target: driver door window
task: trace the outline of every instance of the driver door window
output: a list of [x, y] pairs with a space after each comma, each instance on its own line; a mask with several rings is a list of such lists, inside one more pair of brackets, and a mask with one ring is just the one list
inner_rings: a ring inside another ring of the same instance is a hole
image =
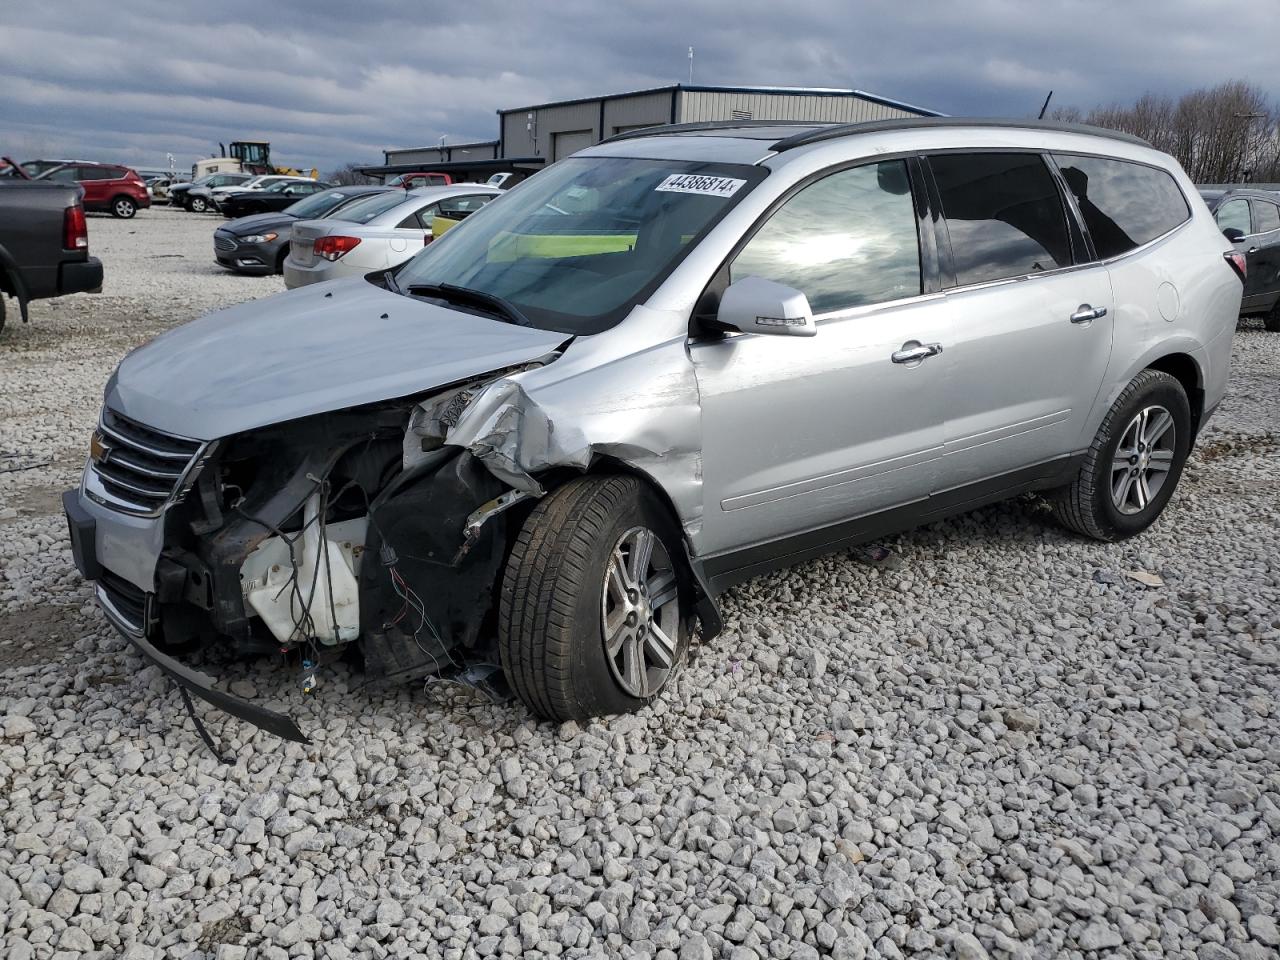
[[1215, 219], [1220, 230], [1237, 229], [1245, 236], [1252, 234], [1249, 204], [1246, 199], [1232, 199], [1221, 205], [1215, 213]]
[[730, 283], [751, 275], [775, 281], [805, 292], [814, 315], [916, 296], [921, 293], [921, 268], [916, 215], [905, 161], [895, 160], [861, 166], [834, 173], [800, 190], [763, 224], [730, 265]]

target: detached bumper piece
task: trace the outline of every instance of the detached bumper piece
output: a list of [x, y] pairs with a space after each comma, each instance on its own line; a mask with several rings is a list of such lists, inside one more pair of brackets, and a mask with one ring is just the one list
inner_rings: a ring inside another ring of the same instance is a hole
[[[95, 580], [97, 602], [111, 624], [133, 644], [135, 648], [178, 684], [189, 707], [189, 695], [193, 694], [234, 717], [254, 725], [280, 738], [306, 744], [310, 742], [290, 717], [264, 708], [216, 688], [214, 678], [193, 669], [161, 651], [148, 640], [149, 627], [153, 622], [154, 595], [150, 595], [99, 565], [93, 549], [95, 520], [79, 505], [75, 491], [68, 491], [63, 498], [76, 566], [86, 578]], [[196, 719], [197, 729], [216, 755], [212, 742]]]

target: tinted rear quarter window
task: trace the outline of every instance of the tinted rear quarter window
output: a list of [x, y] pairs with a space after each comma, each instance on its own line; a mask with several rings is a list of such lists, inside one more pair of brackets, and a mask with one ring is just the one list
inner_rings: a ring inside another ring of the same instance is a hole
[[964, 285], [1033, 274], [1072, 264], [1072, 257], [1063, 201], [1051, 172], [1040, 155], [1025, 153], [940, 154], [928, 158], [937, 184], [949, 236], [957, 284]]
[[1074, 155], [1054, 154], [1055, 159], [1075, 200], [1099, 258], [1106, 259], [1121, 255], [1170, 231], [1190, 218], [1190, 209], [1182, 192], [1171, 174], [1158, 168], [1123, 160]]

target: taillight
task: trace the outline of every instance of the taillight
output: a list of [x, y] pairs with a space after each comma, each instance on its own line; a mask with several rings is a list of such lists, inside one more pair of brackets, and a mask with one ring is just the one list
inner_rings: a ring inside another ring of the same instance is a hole
[[1247, 276], [1247, 261], [1245, 255], [1235, 250], [1223, 253], [1224, 258], [1233, 269], [1243, 284]]
[[360, 244], [360, 238], [347, 236], [325, 236], [319, 238], [315, 241], [313, 249], [315, 255], [331, 262], [336, 261]]
[[87, 223], [83, 208], [78, 202], [64, 210], [63, 236], [63, 248], [67, 250], [88, 250]]

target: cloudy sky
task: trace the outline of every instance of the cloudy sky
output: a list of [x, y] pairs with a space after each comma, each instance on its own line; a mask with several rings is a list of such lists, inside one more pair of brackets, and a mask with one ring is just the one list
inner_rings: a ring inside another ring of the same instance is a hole
[[348, 161], [378, 162], [383, 148], [495, 138], [497, 108], [667, 84], [687, 78], [687, 46], [696, 47], [695, 83], [856, 87], [957, 115], [1032, 116], [1051, 87], [1055, 105], [1125, 102], [1148, 90], [1172, 94], [1231, 78], [1250, 80], [1280, 98], [1280, 16], [1274, 1], [1227, 5], [1195, 0], [1122, 0], [1045, 4], [1001, 0], [778, 3], [774, 0], [686, 0], [679, 4], [629, 0], [423, 3], [419, 0], [111, 0], [0, 2], [0, 151], [24, 158], [65, 155], [160, 167], [171, 152], [182, 168], [231, 139], [270, 139], [276, 162], [332, 169]]

